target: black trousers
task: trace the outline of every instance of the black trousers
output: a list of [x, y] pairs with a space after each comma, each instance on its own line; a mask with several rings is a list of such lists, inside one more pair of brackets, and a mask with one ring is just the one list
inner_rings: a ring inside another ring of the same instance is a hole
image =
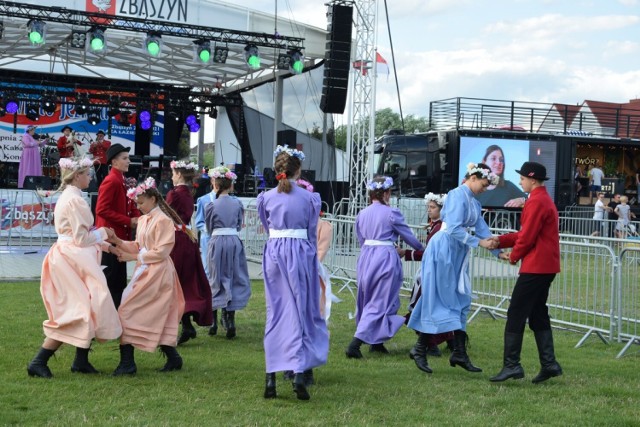
[[122, 294], [127, 285], [127, 264], [124, 262], [120, 262], [114, 254], [108, 253], [103, 253], [101, 265], [106, 266], [104, 272], [110, 292], [116, 309], [118, 308], [121, 302]]
[[108, 167], [105, 163], [94, 167], [96, 174], [96, 180], [98, 187], [99, 187], [102, 182], [108, 174], [109, 170], [108, 171]]
[[551, 329], [550, 319], [548, 314], [547, 301], [550, 287], [555, 277], [555, 274], [544, 274], [522, 273], [518, 277], [513, 291], [509, 308], [507, 314], [507, 319], [505, 331], [509, 333], [523, 333], [528, 318], [529, 320], [529, 326], [532, 331], [542, 331]]

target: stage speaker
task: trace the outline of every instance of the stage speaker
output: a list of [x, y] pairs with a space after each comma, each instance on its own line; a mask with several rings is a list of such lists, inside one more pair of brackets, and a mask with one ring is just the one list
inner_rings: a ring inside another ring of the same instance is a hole
[[350, 59], [352, 30], [353, 10], [352, 6], [334, 4], [328, 8], [328, 16], [329, 20], [325, 59], [323, 85], [320, 107], [323, 112], [329, 114], [343, 114], [346, 104], [349, 72], [351, 64]]
[[315, 188], [316, 175], [316, 171], [314, 170], [302, 170], [301, 173], [301, 178], [311, 183]]
[[281, 146], [288, 145], [288, 147], [295, 149], [297, 145], [297, 132], [294, 130], [281, 130], [283, 131], [278, 131], [277, 136], [277, 145]]
[[52, 189], [52, 181], [50, 177], [44, 176], [26, 176], [23, 187], [25, 189], [34, 190], [39, 189], [48, 190]]

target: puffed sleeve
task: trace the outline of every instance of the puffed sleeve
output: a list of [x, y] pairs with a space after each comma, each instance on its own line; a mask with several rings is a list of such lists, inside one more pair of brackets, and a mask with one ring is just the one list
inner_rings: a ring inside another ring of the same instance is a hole
[[237, 201], [239, 206], [238, 213], [237, 221], [237, 225], [236, 229], [240, 232], [242, 228], [244, 221], [244, 207], [241, 201], [237, 199], [235, 200]]
[[268, 217], [268, 213], [266, 210], [264, 194], [264, 191], [258, 195], [257, 202], [257, 209], [260, 220], [267, 234], [269, 233]]
[[361, 230], [362, 227], [361, 222], [361, 217], [360, 213], [359, 213], [356, 218], [354, 226], [356, 234], [357, 239], [358, 239], [359, 245], [361, 248], [364, 244], [365, 240]]
[[317, 246], [317, 231], [319, 216], [321, 205], [321, 201], [319, 193], [311, 193], [310, 203], [311, 207], [309, 225], [307, 230], [308, 236], [308, 240], [315, 246]]
[[391, 208], [389, 218], [390, 222], [393, 229], [406, 243], [412, 247], [417, 250], [423, 250], [424, 248], [422, 244], [415, 236], [412, 231], [406, 223], [402, 214], [397, 208]]
[[107, 237], [106, 231], [103, 228], [91, 230], [93, 223], [93, 218], [89, 207], [85, 200], [78, 197], [74, 197], [69, 200], [69, 207], [71, 215], [67, 219], [71, 228], [74, 244], [80, 247], [86, 247], [102, 243]]
[[[442, 215], [443, 219], [446, 224], [446, 231], [449, 235], [463, 244], [472, 247], [478, 247], [480, 239], [467, 232], [467, 228], [464, 224], [469, 209], [471, 208], [465, 199], [465, 195], [460, 191], [454, 190], [448, 194], [442, 210]], [[471, 200], [472, 204], [475, 200]]]
[[155, 224], [154, 229], [150, 230], [153, 237], [152, 247], [148, 248], [146, 252], [139, 255], [138, 260], [144, 264], [151, 264], [163, 261], [170, 257], [170, 255], [175, 243], [175, 226], [172, 220], [166, 216], [163, 218], [159, 218]]
[[205, 209], [207, 203], [210, 199], [208, 194], [202, 196], [197, 200], [196, 219], [195, 225], [198, 230], [203, 233], [206, 233]]
[[215, 205], [212, 203], [208, 203], [204, 208], [204, 214], [206, 231], [207, 233], [211, 233], [213, 231], [214, 227], [214, 217]]
[[29, 148], [38, 146], [38, 142], [29, 135], [28, 134], [24, 134], [22, 138], [22, 142], [23, 146]]
[[317, 246], [318, 256], [319, 261], [322, 262], [324, 259], [329, 249], [331, 243], [332, 237], [332, 233], [333, 229], [332, 224], [327, 221], [320, 219], [318, 222], [318, 231], [317, 238], [318, 242]]

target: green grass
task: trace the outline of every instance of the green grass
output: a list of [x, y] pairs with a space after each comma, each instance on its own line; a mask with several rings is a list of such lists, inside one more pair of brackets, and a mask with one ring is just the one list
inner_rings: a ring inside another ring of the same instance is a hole
[[311, 401], [298, 402], [288, 383], [278, 373], [278, 399], [263, 400], [264, 358], [262, 343], [265, 313], [262, 282], [254, 282], [254, 294], [247, 309], [237, 314], [238, 338], [229, 341], [224, 336], [208, 337], [206, 328], [198, 328], [198, 337], [178, 348], [186, 362], [182, 371], [164, 374], [155, 371], [165, 363], [159, 354], [136, 351], [137, 375], [128, 379], [109, 376], [120, 360], [116, 341], [94, 346], [89, 358], [102, 375], [88, 376], [69, 372], [75, 349], [65, 344], [48, 363], [54, 374], [53, 380], [28, 378], [25, 367], [43, 341], [41, 322], [46, 318], [37, 283], [0, 283], [0, 372], [0, 425], [350, 425], [490, 425], [503, 426], [526, 425], [636, 425], [640, 422], [638, 358], [637, 346], [630, 350], [627, 357], [615, 360], [620, 344], [607, 346], [593, 336], [580, 350], [573, 348], [581, 335], [564, 331], [555, 332], [557, 355], [566, 375], [535, 386], [530, 381], [539, 369], [532, 333], [526, 332], [522, 363], [526, 372], [526, 380], [494, 384], [487, 380], [501, 368], [503, 321], [495, 321], [482, 314], [469, 325], [471, 341], [470, 355], [474, 363], [484, 369], [483, 373], [475, 374], [449, 367], [447, 357], [428, 359], [435, 372], [429, 376], [419, 371], [406, 355], [416, 336], [404, 327], [389, 344], [390, 355], [370, 355], [365, 351], [365, 360], [346, 360], [343, 351], [356, 328], [346, 314], [353, 309], [353, 299], [343, 292], [344, 302], [334, 305], [331, 328], [331, 348], [328, 365], [316, 370], [316, 385], [311, 388]]

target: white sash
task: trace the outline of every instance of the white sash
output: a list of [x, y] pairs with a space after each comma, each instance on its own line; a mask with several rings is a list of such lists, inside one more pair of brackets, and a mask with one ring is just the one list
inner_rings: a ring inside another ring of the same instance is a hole
[[304, 239], [308, 239], [307, 229], [287, 229], [279, 230], [269, 229], [269, 238], [287, 238]]
[[60, 243], [61, 242], [69, 242], [69, 241], [73, 242], [73, 238], [72, 236], [64, 235], [58, 235], [58, 239], [56, 240]]
[[366, 239], [364, 242], [364, 245], [371, 246], [394, 246], [394, 242], [392, 241], [386, 241], [370, 239]]
[[212, 231], [211, 236], [238, 236], [239, 232], [234, 228], [217, 228]]

